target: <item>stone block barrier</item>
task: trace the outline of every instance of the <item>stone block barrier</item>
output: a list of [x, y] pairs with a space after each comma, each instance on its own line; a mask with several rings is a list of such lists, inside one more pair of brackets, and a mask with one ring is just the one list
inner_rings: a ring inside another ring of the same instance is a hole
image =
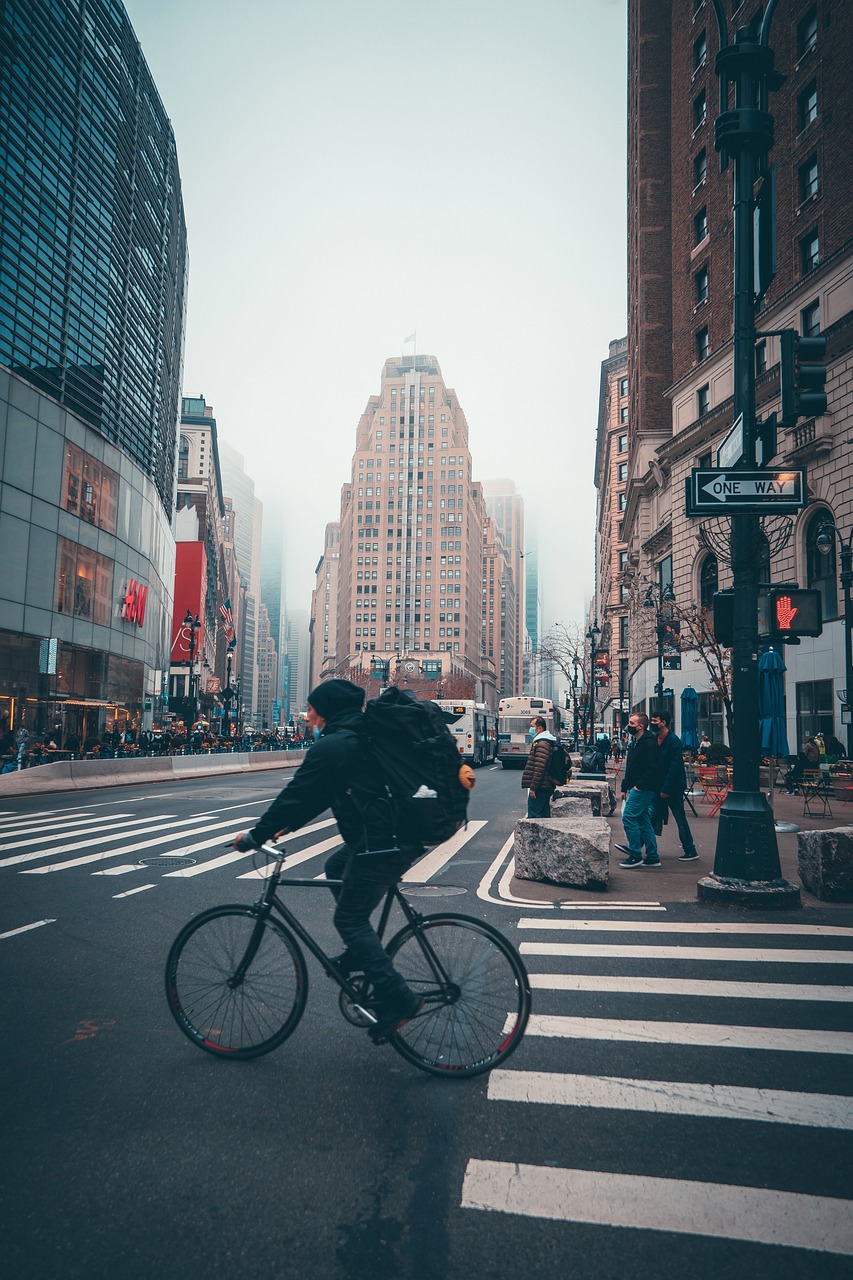
[[610, 828], [603, 818], [573, 816], [547, 819], [525, 818], [516, 823], [514, 850], [516, 876], [522, 879], [545, 881], [574, 888], [605, 890], [609, 879], [610, 853]]
[[589, 818], [594, 816], [591, 799], [571, 796], [561, 796], [551, 799], [550, 809], [552, 818]]
[[614, 813], [616, 806], [616, 794], [611, 785], [608, 781], [577, 781], [573, 779], [567, 783], [557, 787], [554, 793], [554, 800], [566, 797], [587, 799], [591, 802], [593, 815], [597, 817], [609, 817]]
[[798, 873], [803, 886], [816, 897], [826, 901], [853, 902], [853, 826], [831, 829], [802, 831], [797, 834], [798, 850]]

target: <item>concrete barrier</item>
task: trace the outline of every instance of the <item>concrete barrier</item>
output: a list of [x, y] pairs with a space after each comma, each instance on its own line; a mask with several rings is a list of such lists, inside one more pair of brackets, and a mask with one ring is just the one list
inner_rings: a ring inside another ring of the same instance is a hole
[[805, 888], [816, 897], [825, 901], [853, 902], [853, 827], [847, 826], [834, 829], [822, 829], [799, 832], [797, 836], [798, 846], [798, 873]]
[[42, 765], [0, 776], [0, 797], [95, 789], [107, 787], [180, 780], [192, 777], [212, 776], [268, 769], [295, 769], [302, 763], [306, 753], [280, 752], [229, 753], [185, 756], [66, 761]]

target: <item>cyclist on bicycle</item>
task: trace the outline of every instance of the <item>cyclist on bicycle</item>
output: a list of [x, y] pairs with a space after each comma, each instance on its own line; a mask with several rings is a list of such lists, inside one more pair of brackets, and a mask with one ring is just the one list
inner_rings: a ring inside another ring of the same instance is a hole
[[392, 809], [381, 777], [377, 777], [364, 755], [359, 735], [365, 692], [360, 686], [343, 679], [330, 679], [309, 692], [307, 722], [317, 742], [293, 777], [251, 831], [235, 836], [234, 848], [246, 852], [284, 834], [296, 831], [330, 807], [345, 845], [330, 855], [325, 865], [326, 877], [343, 881], [331, 889], [337, 899], [333, 920], [346, 948], [335, 963], [342, 974], [363, 972], [372, 985], [377, 1023], [369, 1028], [370, 1037], [379, 1041], [416, 1014], [421, 1002], [391, 963], [369, 919], [385, 893], [424, 852], [423, 846], [396, 847]]

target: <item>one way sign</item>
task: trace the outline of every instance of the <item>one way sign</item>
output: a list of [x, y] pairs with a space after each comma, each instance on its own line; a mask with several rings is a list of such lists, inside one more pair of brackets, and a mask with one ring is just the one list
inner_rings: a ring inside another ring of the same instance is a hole
[[807, 505], [806, 473], [804, 468], [786, 469], [768, 469], [747, 470], [694, 469], [685, 483], [686, 495], [686, 514], [690, 516], [743, 513], [768, 514], [782, 514], [795, 512]]

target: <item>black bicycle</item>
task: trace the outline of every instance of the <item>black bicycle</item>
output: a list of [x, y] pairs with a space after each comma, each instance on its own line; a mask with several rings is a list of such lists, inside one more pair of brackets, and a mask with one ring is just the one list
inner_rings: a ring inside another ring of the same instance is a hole
[[[184, 926], [170, 949], [165, 978], [167, 1001], [178, 1026], [196, 1046], [217, 1057], [252, 1059], [279, 1047], [295, 1030], [308, 1002], [308, 973], [301, 941], [340, 988], [339, 1006], [349, 1023], [365, 1028], [378, 1022], [364, 975], [344, 976], [277, 894], [278, 886], [328, 889], [330, 881], [282, 876], [284, 853], [267, 844], [261, 850], [275, 861], [262, 897], [252, 905], [229, 904], [205, 910]], [[394, 965], [424, 1004], [417, 1015], [386, 1037], [395, 1050], [418, 1068], [438, 1076], [468, 1077], [490, 1070], [511, 1055], [523, 1037], [531, 1009], [529, 980], [523, 961], [509, 941], [492, 926], [466, 915], [443, 913], [424, 916], [413, 909], [398, 885], [389, 887], [376, 931], [383, 939], [394, 903], [400, 908], [406, 923], [384, 946]]]

